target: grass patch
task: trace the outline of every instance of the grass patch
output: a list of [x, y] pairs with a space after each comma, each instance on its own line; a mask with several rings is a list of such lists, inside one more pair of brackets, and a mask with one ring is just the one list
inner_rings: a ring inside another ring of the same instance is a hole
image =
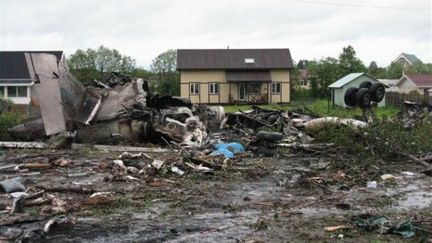
[[140, 201], [132, 201], [131, 199], [125, 198], [117, 198], [112, 201], [112, 203], [106, 205], [102, 205], [94, 206], [91, 208], [99, 215], [107, 215], [117, 213], [133, 212], [137, 212], [146, 208], [150, 207], [152, 204], [151, 198], [147, 198]]
[[[323, 99], [322, 99], [311, 102], [294, 101], [290, 104], [286, 105], [271, 104], [265, 105], [260, 106], [260, 107], [279, 110], [298, 110], [302, 111], [306, 113], [313, 113], [320, 116], [332, 116], [348, 118], [353, 118], [357, 117], [362, 116], [362, 110], [358, 108], [345, 108], [334, 106], [336, 107], [329, 106], [328, 101]], [[399, 112], [398, 108], [388, 106], [386, 107], [378, 107], [373, 109], [377, 117], [380, 118], [393, 117]], [[225, 105], [225, 112], [235, 112], [241, 110], [243, 111], [251, 109], [251, 105]]]
[[424, 156], [428, 152], [432, 151], [432, 145], [431, 141], [432, 133], [432, 121], [423, 121], [408, 129], [404, 127], [402, 122], [396, 118], [394, 119], [384, 119], [370, 124], [366, 127], [358, 130], [345, 126], [328, 125], [324, 128], [320, 130], [311, 132], [311, 135], [316, 138], [315, 143], [334, 143], [337, 147], [337, 156], [331, 161], [330, 168], [333, 171], [342, 171], [351, 176], [350, 184], [365, 185], [366, 181], [375, 180], [379, 180], [379, 176], [385, 172], [387, 168], [404, 168], [418, 164], [401, 154], [411, 154], [418, 157]]
[[404, 128], [402, 122], [395, 120], [382, 120], [371, 124], [366, 128], [355, 130], [349, 127], [339, 127], [330, 125], [318, 131], [313, 134], [317, 142], [331, 143], [335, 143], [344, 151], [351, 154], [355, 154], [364, 158], [373, 158], [390, 159], [394, 157], [396, 149], [407, 152], [411, 154], [423, 154], [432, 151], [432, 143], [429, 141], [432, 136], [432, 123], [429, 121], [422, 122], [410, 129]]
[[270, 222], [269, 224], [269, 222], [263, 219], [258, 219], [255, 223], [251, 224], [250, 227], [258, 231], [263, 231], [268, 229], [269, 227]]

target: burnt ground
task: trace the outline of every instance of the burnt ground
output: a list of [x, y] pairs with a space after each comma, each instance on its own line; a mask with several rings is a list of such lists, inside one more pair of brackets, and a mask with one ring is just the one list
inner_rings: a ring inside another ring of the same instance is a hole
[[[23, 176], [27, 188], [69, 182], [82, 185], [94, 191], [114, 192], [110, 204], [82, 205], [91, 193], [55, 192], [51, 194], [68, 202], [70, 209], [64, 214], [75, 220], [75, 226], [51, 230], [45, 237], [33, 241], [56, 242], [247, 242], [332, 242], [336, 240], [343, 242], [418, 242], [432, 239], [432, 178], [420, 173], [421, 168], [409, 161], [390, 162], [378, 161], [371, 163], [368, 170], [360, 171], [349, 165], [346, 170], [338, 169], [341, 163], [352, 163], [341, 158], [300, 155], [288, 158], [246, 158], [233, 162], [227, 169], [208, 174], [189, 171], [182, 177], [161, 169], [156, 175], [137, 180], [111, 181], [104, 179], [112, 173], [110, 169], [100, 170], [100, 162], [116, 159], [119, 153], [88, 150], [55, 150], [8, 150], [3, 158], [30, 155], [36, 160], [46, 157], [55, 158], [63, 157], [72, 159], [73, 164], [65, 167], [54, 166], [37, 174], [18, 172], [2, 172], [1, 177]], [[366, 214], [378, 216], [383, 215], [395, 223], [411, 218], [416, 224], [416, 235], [410, 239], [397, 235], [363, 231], [355, 226], [353, 218]], [[36, 217], [32, 224], [42, 225], [53, 215], [42, 209], [48, 205], [25, 207], [25, 213], [15, 217]], [[24, 222], [11, 223], [6, 213], [2, 213], [2, 224], [11, 227], [27, 227]], [[366, 185], [367, 180], [377, 180], [378, 188], [369, 190]], [[325, 227], [344, 225], [349, 227], [329, 233]], [[395, 175], [395, 180], [381, 181], [380, 176], [388, 173]], [[4, 195], [0, 198], [5, 205], [13, 202]], [[414, 172], [414, 175], [403, 175], [404, 171]], [[1, 166], [11, 164], [3, 162]], [[18, 164], [24, 161], [14, 161]], [[157, 157], [162, 155], [152, 154]]]

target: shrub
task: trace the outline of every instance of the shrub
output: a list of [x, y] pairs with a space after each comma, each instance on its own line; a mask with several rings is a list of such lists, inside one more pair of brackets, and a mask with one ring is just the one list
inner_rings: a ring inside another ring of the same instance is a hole
[[299, 87], [294, 90], [292, 99], [294, 100], [308, 98], [312, 98], [312, 90], [310, 89], [303, 88]]
[[12, 102], [10, 100], [0, 99], [0, 114], [2, 114], [2, 113], [10, 111], [12, 104]]
[[22, 119], [22, 115], [14, 112], [10, 112], [9, 111], [5, 112], [2, 112], [0, 115], [0, 140], [6, 140], [10, 139], [10, 137], [7, 131], [10, 128], [20, 123]]
[[432, 151], [432, 144], [430, 140], [432, 136], [432, 123], [429, 121], [422, 122], [411, 128], [407, 129], [399, 119], [394, 120], [381, 120], [371, 124], [365, 128], [357, 130], [349, 127], [339, 127], [331, 125], [313, 134], [318, 142], [334, 143], [339, 147], [341, 152], [356, 155], [360, 158], [371, 158], [392, 159], [398, 153], [394, 152], [397, 150], [416, 155], [423, 154]]

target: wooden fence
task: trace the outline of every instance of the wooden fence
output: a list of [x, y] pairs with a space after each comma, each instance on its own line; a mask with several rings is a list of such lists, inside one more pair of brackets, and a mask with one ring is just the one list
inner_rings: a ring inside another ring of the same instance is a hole
[[408, 94], [401, 93], [395, 92], [386, 92], [385, 100], [387, 106], [402, 107], [404, 101], [409, 101], [418, 103], [422, 104], [423, 103], [427, 103], [431, 105], [432, 105], [432, 95], [431, 95], [427, 93], [424, 95], [420, 94], [417, 92], [412, 92]]

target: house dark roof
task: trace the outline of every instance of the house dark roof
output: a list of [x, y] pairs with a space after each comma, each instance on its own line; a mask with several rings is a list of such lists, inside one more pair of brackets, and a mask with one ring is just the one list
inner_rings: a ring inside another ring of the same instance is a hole
[[412, 64], [413, 64], [420, 61], [420, 59], [418, 58], [413, 54], [402, 53], [403, 56]]
[[405, 75], [409, 80], [413, 82], [415, 86], [423, 88], [432, 88], [432, 74], [405, 74]]
[[63, 51], [0, 51], [0, 83], [4, 83], [8, 82], [15, 83], [28, 83], [29, 79], [31, 82], [31, 79], [27, 65], [25, 57], [25, 53], [47, 53], [54, 54], [57, 58], [58, 61], [60, 61], [63, 54]]
[[269, 82], [273, 80], [271, 80], [270, 72], [267, 70], [227, 70], [226, 73], [226, 77], [227, 81], [265, 81]]
[[[177, 51], [177, 70], [204, 69], [235, 69], [239, 70], [244, 69], [250, 69], [254, 70], [261, 69], [286, 69], [293, 68], [293, 63], [289, 49], [181, 49]], [[250, 59], [248, 63], [245, 59]]]

